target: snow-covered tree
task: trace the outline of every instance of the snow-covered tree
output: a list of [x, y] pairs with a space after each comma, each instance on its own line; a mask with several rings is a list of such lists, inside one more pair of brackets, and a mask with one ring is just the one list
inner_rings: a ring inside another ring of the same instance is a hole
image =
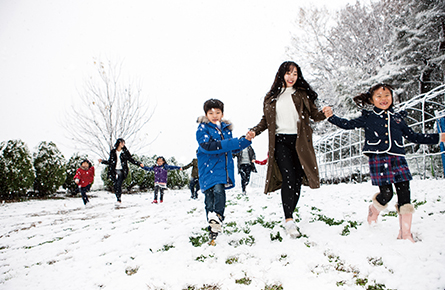
[[34, 154], [33, 163], [36, 176], [34, 183], [34, 189], [39, 192], [39, 196], [43, 196], [52, 194], [56, 192], [64, 182], [66, 178], [66, 174], [65, 170], [66, 164], [64, 157], [57, 147], [53, 142], [48, 142], [42, 141], [39, 145], [36, 152]]
[[32, 163], [31, 155], [25, 143], [20, 140], [8, 140], [10, 141], [0, 143], [0, 197], [7, 199], [13, 199], [26, 193], [26, 191], [32, 187], [35, 178]]
[[106, 62], [96, 61], [95, 59], [94, 63], [97, 73], [86, 81], [82, 91], [79, 92], [78, 97], [67, 116], [65, 126], [71, 139], [75, 146], [94, 153], [100, 156], [107, 156], [115, 142], [118, 138], [122, 138], [136, 150], [141, 147], [147, 144], [146, 135], [142, 135], [142, 130], [151, 118], [152, 114], [146, 102], [141, 99], [142, 90], [139, 85], [134, 81], [130, 80], [127, 82], [122, 79], [121, 72], [122, 64], [115, 64], [110, 61]]
[[445, 1], [441, 0], [406, 0], [404, 7], [393, 16], [393, 36], [391, 40], [391, 45], [392, 51], [391, 60], [383, 70], [392, 72], [390, 80], [394, 85], [403, 89], [402, 101], [405, 101], [418, 94], [424, 93], [445, 82], [444, 76], [445, 60]]

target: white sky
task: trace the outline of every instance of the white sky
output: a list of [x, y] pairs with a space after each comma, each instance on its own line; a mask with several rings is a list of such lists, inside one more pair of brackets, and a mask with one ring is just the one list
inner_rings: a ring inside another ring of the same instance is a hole
[[[147, 144], [139, 153], [131, 150], [133, 144], [127, 144], [131, 153], [152, 155], [175, 156], [181, 163], [187, 163], [192, 159], [197, 146], [195, 138], [197, 116], [203, 115], [202, 106], [204, 101], [210, 98], [220, 98], [225, 104], [225, 117], [235, 124], [234, 136], [238, 137], [258, 123], [262, 114], [262, 99], [272, 83], [275, 73], [282, 61], [286, 60], [285, 47], [290, 43], [290, 33], [299, 7], [306, 5], [307, 1], [289, 0], [254, 0], [250, 1], [232, 0], [216, 0], [116, 1], [104, 0], [98, 1], [0, 0], [0, 94], [3, 108], [0, 119], [2, 125], [0, 141], [20, 139], [26, 142], [32, 153], [41, 141], [54, 141], [67, 159], [77, 151], [62, 126], [63, 116], [73, 103], [86, 78], [94, 73], [93, 58], [117, 60], [124, 60], [124, 73], [140, 80], [144, 96], [157, 106], [155, 114], [143, 133], [154, 137], [160, 135], [152, 145]], [[263, 134], [253, 141], [259, 159], [266, 158], [267, 134]], [[345, 0], [316, 0], [310, 2], [314, 5], [336, 8], [353, 1]], [[80, 150], [94, 160], [99, 157]]]

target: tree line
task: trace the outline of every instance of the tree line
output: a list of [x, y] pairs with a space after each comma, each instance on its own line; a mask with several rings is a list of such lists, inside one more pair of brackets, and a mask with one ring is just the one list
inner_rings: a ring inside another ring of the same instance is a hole
[[[36, 151], [32, 154], [25, 143], [20, 140], [8, 140], [0, 143], [0, 198], [3, 200], [17, 200], [35, 197], [42, 198], [52, 196], [61, 189], [68, 194], [74, 194], [77, 187], [73, 179], [76, 171], [80, 166], [81, 161], [89, 157], [75, 152], [67, 161], [54, 143], [44, 141], [39, 144]], [[128, 192], [137, 189], [143, 191], [154, 189], [154, 173], [139, 169], [134, 166], [124, 182], [123, 187]], [[188, 185], [189, 180], [187, 172], [174, 170], [168, 172], [168, 182], [167, 186], [172, 189], [181, 189]], [[133, 156], [142, 162], [147, 166], [153, 166], [156, 162], [156, 156]], [[106, 168], [100, 173], [105, 189], [112, 191], [112, 184], [107, 175], [108, 168]], [[173, 157], [166, 161], [172, 165], [178, 165], [176, 159]]]

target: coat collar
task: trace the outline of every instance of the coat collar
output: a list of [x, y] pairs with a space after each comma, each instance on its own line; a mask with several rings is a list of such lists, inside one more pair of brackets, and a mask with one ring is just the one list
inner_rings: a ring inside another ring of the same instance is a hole
[[392, 107], [387, 110], [380, 109], [376, 107], [374, 107], [373, 110], [375, 114], [380, 115], [381, 115], [387, 112], [392, 115], [394, 115], [394, 109]]
[[[222, 129], [227, 127], [229, 130], [233, 131], [233, 126], [232, 122], [226, 119], [222, 119], [221, 124]], [[216, 128], [216, 125], [210, 122], [208, 118], [205, 116], [201, 116], [197, 118], [197, 123], [203, 123], [208, 124]]]

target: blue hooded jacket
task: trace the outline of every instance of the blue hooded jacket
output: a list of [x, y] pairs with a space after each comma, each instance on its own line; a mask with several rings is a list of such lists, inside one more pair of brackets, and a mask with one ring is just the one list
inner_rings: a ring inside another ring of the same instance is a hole
[[227, 189], [235, 187], [234, 170], [234, 165], [232, 153], [236, 153], [249, 146], [251, 142], [244, 138], [232, 138], [232, 124], [226, 120], [221, 121], [221, 129], [209, 121], [207, 117], [199, 117], [197, 122], [199, 123], [196, 134], [196, 138], [199, 145], [197, 153], [199, 177], [200, 188], [203, 192], [217, 184], [224, 184]]

